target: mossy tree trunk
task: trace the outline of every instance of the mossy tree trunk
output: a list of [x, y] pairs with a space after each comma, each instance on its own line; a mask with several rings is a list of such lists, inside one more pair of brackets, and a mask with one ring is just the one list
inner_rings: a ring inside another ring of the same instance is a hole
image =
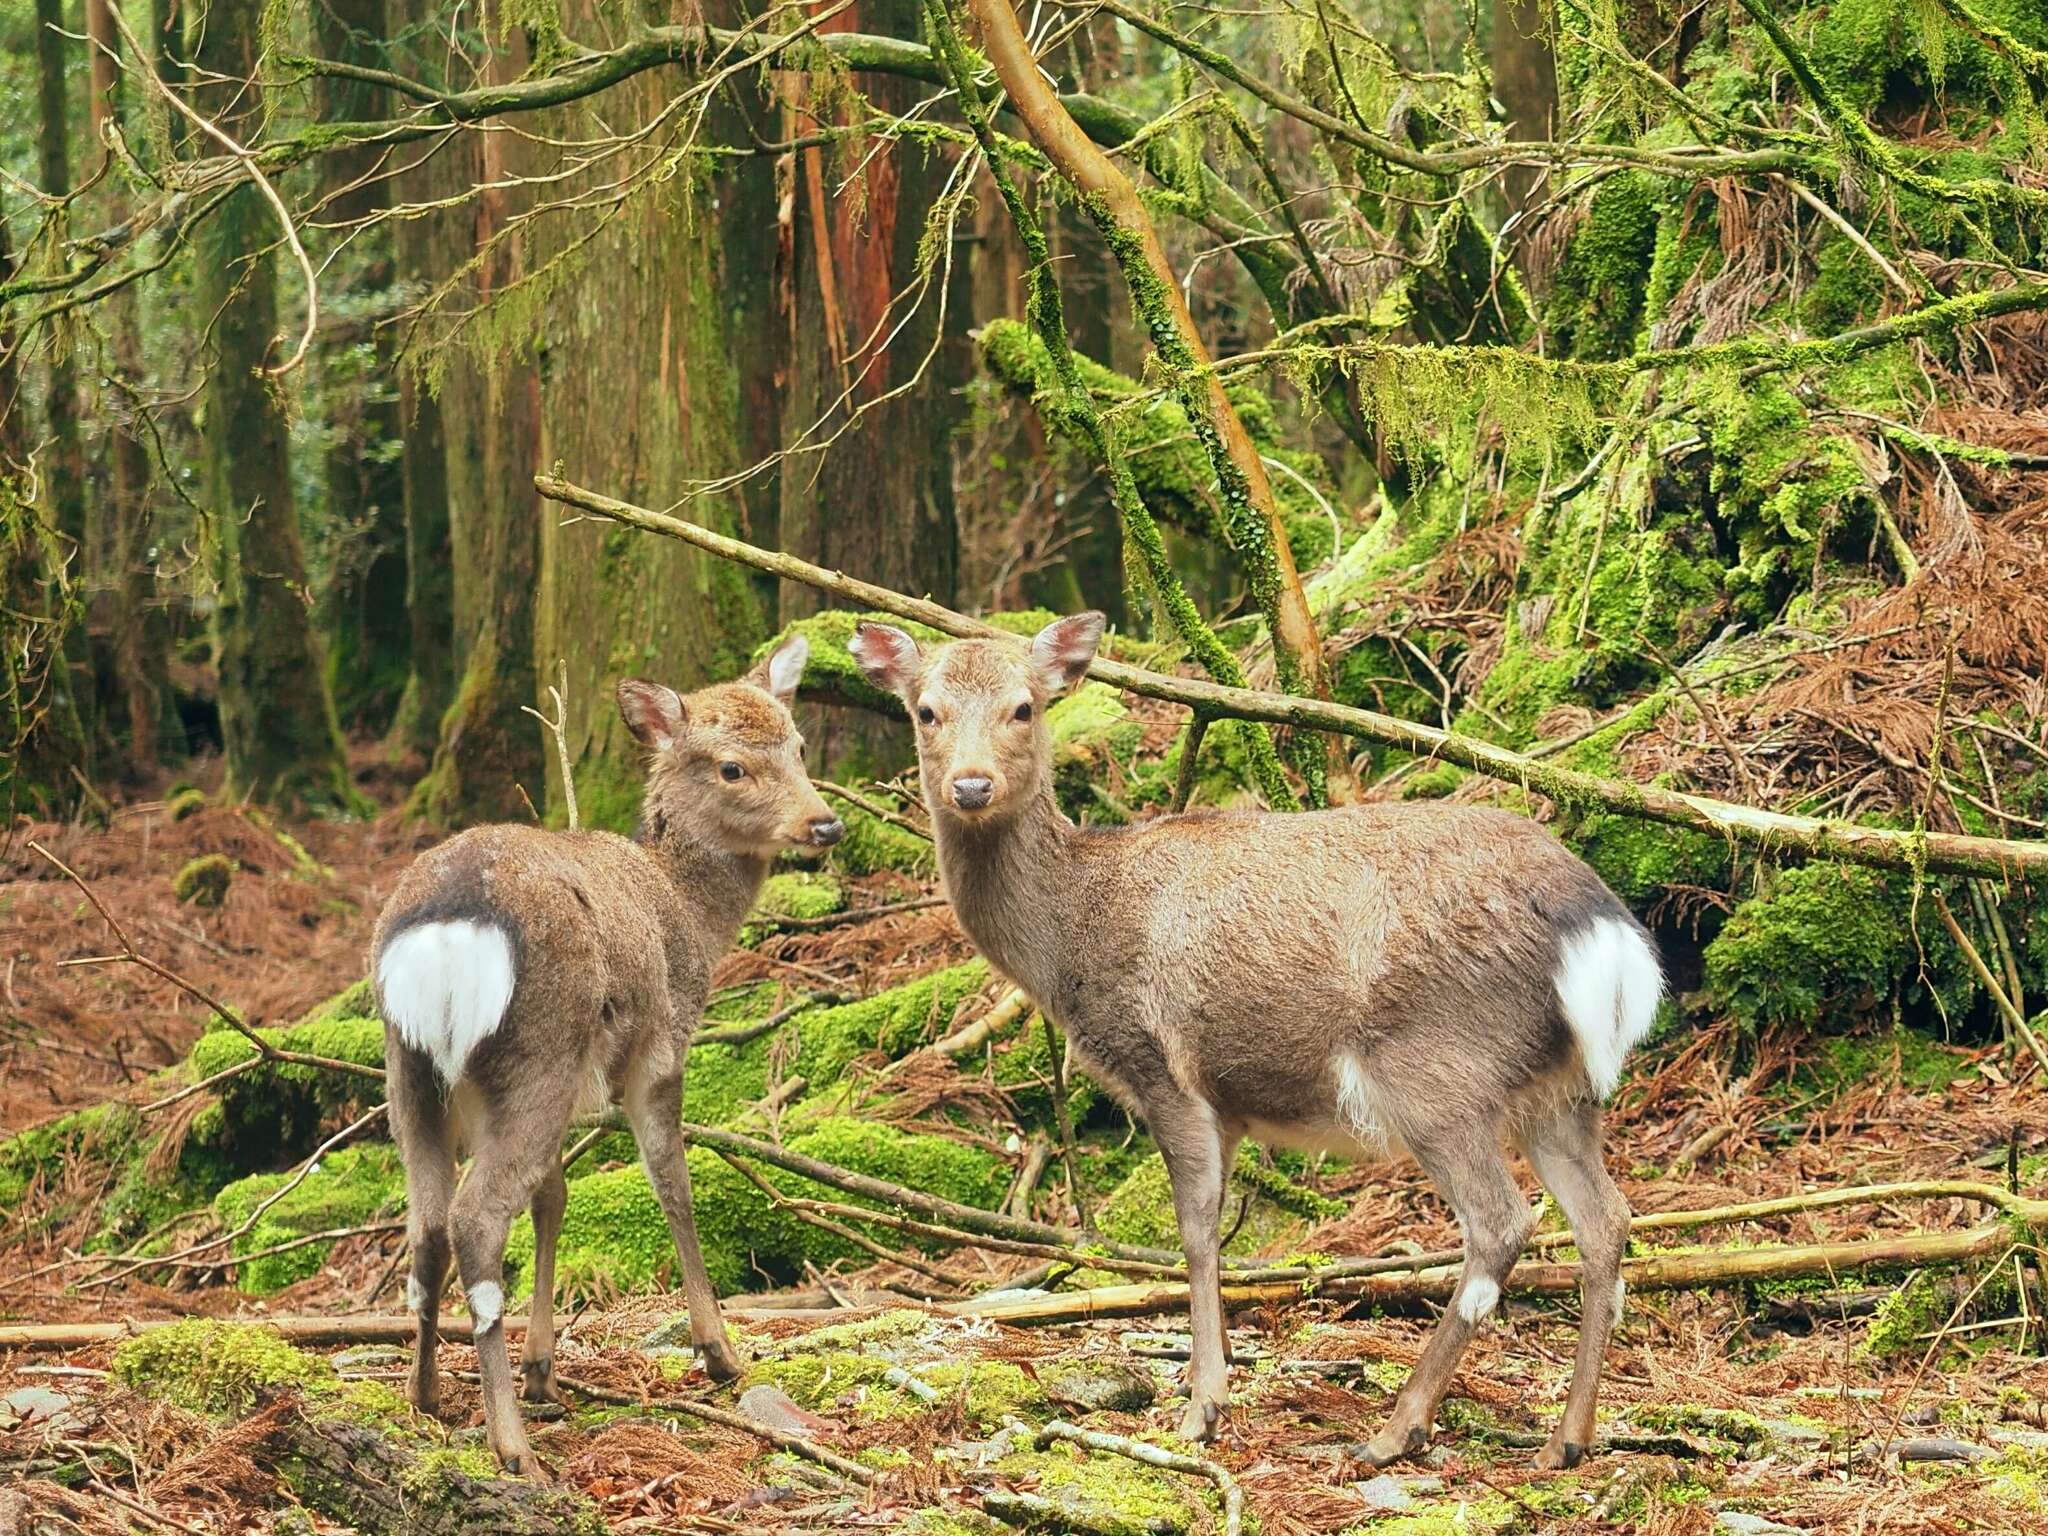
[[[783, 466], [779, 544], [796, 554], [951, 602], [957, 586], [959, 552], [947, 442], [961, 418], [956, 389], [967, 378], [965, 262], [954, 260], [946, 338], [937, 337], [940, 293], [927, 292], [910, 322], [891, 336], [926, 226], [948, 176], [948, 159], [904, 142], [859, 147], [851, 159], [829, 146], [797, 150], [792, 167], [791, 222], [784, 239], [790, 271], [783, 441], [832, 434], [864, 405], [862, 420], [821, 455], [801, 455]], [[835, 717], [818, 739], [823, 762], [901, 763], [908, 747], [900, 732], [868, 719]], [[914, 38], [920, 31], [919, 0], [860, 0], [821, 28]], [[907, 111], [930, 92], [927, 85], [898, 78], [862, 74], [856, 83], [880, 113]], [[838, 111], [818, 103], [807, 78], [788, 81], [787, 137], [813, 133]], [[812, 594], [786, 587], [781, 600], [784, 621], [817, 608]], [[947, 282], [943, 248], [928, 280]], [[905, 394], [883, 401], [923, 369], [922, 377]]]
[[[325, 461], [327, 556], [321, 610], [330, 684], [339, 717], [352, 728], [380, 731], [391, 725], [407, 682], [412, 636], [407, 610], [406, 478], [398, 453], [402, 429], [390, 329], [380, 323], [396, 272], [390, 223], [370, 225], [339, 257], [365, 319], [328, 342], [322, 359], [331, 443]], [[387, 67], [385, 0], [328, 0], [313, 13], [322, 55], [368, 67]], [[322, 168], [330, 194], [324, 217], [347, 222], [369, 219], [389, 203], [389, 180], [374, 175], [380, 155], [373, 145], [325, 156]], [[375, 83], [329, 76], [320, 81], [319, 106], [324, 121], [362, 121], [382, 118], [389, 108], [389, 91]]]
[[[211, 326], [212, 347], [204, 405], [215, 598], [213, 636], [229, 793], [288, 806], [343, 807], [353, 803], [340, 738], [306, 598], [305, 565], [291, 478], [285, 416], [267, 369], [277, 361], [278, 305], [274, 256], [277, 231], [272, 213], [256, 189], [245, 185], [203, 225], [195, 241], [201, 313]], [[254, 85], [261, 0], [218, 0], [192, 37], [199, 72], [213, 82], [199, 92], [198, 108], [238, 138], [252, 132], [261, 116], [260, 90]]]
[[[749, 158], [643, 197], [599, 238], [580, 277], [550, 310], [545, 333], [549, 353], [582, 359], [579, 369], [542, 380], [543, 461], [585, 465], [599, 483], [635, 486], [664, 502], [686, 481], [741, 467], [773, 451], [772, 350], [775, 192], [773, 163]], [[588, 519], [568, 524], [545, 512], [539, 519], [541, 564], [536, 661], [544, 687], [566, 667], [570, 750], [584, 822], [629, 831], [640, 808], [641, 754], [618, 718], [612, 692], [621, 678], [645, 674], [685, 689], [738, 674], [769, 629], [766, 591], [744, 570], [684, 547]], [[774, 482], [765, 480], [691, 505], [692, 515], [727, 531], [773, 526]], [[712, 107], [702, 131], [711, 142], [745, 142], [748, 121], [764, 121], [767, 101], [726, 92]], [[658, 109], [669, 85], [650, 75], [620, 89], [605, 110], [650, 115]], [[563, 807], [557, 759], [546, 753], [550, 819]], [[706, 8], [715, 25], [740, 20], [741, 6], [720, 0]], [[565, 133], [587, 130], [589, 118], [569, 108], [556, 124]], [[535, 264], [555, 254], [536, 243]]]
[[[542, 514], [531, 477], [546, 460], [541, 439], [540, 374], [532, 346], [523, 338], [510, 354], [481, 359], [463, 353], [448, 360], [443, 403], [459, 676], [455, 698], [443, 717], [431, 772], [414, 790], [413, 812], [444, 823], [527, 819], [528, 797], [543, 787], [545, 760], [536, 723], [521, 710], [538, 699], [534, 641]], [[506, 182], [517, 177], [527, 152], [503, 134], [479, 135], [481, 163], [467, 168], [469, 184], [488, 187], [475, 201], [474, 247], [486, 253], [475, 274], [474, 303], [485, 306], [521, 281], [527, 269], [523, 232], [509, 225], [528, 200]], [[528, 64], [524, 33], [514, 29], [491, 55], [490, 77], [500, 82], [518, 79]], [[492, 6], [483, 20], [495, 36], [504, 16]]]
[[[79, 423], [77, 373], [69, 351], [60, 341], [51, 351], [44, 399], [50, 446], [46, 462], [55, 532], [68, 558], [76, 562], [85, 545], [85, 461]], [[69, 49], [63, 0], [35, 0], [35, 30], [38, 76], [38, 154], [41, 191], [52, 197], [67, 197], [71, 187], [68, 94]], [[97, 717], [96, 696], [91, 687], [90, 651], [83, 627], [73, 627], [65, 638], [67, 671], [80, 687], [75, 695], [80, 719], [89, 736]]]
[[[94, 509], [88, 553], [91, 631], [106, 636], [104, 717], [109, 730], [123, 732], [126, 763], [135, 774], [146, 772], [159, 758], [165, 728], [178, 728], [168, 691], [169, 626], [159, 601], [151, 552], [153, 473], [149, 451], [136, 420], [137, 402], [133, 396], [102, 387], [97, 409], [105, 423], [108, 460], [103, 502]], [[90, 121], [94, 155], [105, 154], [109, 130], [123, 126], [125, 74], [115, 64], [125, 51], [114, 26], [110, 0], [87, 0], [85, 12], [90, 48]], [[114, 380], [137, 381], [143, 379], [141, 292], [135, 284], [107, 298], [103, 310]], [[123, 175], [105, 177], [94, 207], [100, 227], [113, 227], [130, 213]]]

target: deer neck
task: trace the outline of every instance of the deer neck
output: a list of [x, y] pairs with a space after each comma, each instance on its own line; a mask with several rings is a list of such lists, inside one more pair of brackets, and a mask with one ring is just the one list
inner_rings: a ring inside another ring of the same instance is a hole
[[738, 854], [711, 842], [694, 824], [652, 813], [635, 837], [652, 851], [688, 911], [694, 916], [714, 955], [730, 947], [744, 919], [756, 903], [772, 861], [763, 854]]
[[965, 934], [986, 957], [1043, 1004], [1058, 995], [1060, 975], [1071, 966], [1084, 915], [1074, 885], [1079, 872], [1072, 848], [1081, 832], [1059, 810], [1048, 787], [1016, 815], [989, 825], [966, 823], [948, 814], [933, 817], [938, 860], [945, 891]]

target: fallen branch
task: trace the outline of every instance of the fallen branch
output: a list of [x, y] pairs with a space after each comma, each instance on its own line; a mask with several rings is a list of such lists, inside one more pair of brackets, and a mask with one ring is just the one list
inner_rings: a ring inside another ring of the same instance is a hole
[[870, 905], [812, 917], [765, 915], [763, 920], [778, 930], [796, 932], [818, 931], [852, 924], [884, 916], [931, 909], [947, 905], [946, 898], [940, 894]]
[[[1614, 780], [1554, 766], [1474, 737], [1354, 707], [1170, 676], [1098, 657], [1088, 675], [1119, 688], [1218, 716], [1327, 731], [1380, 743], [1495, 777], [1565, 805], [1589, 806], [1720, 836], [1768, 852], [1828, 858], [1881, 868], [2001, 877], [2048, 876], [2048, 842], [1874, 827], [1750, 807], [1651, 785]], [[1015, 637], [926, 599], [908, 596], [713, 532], [681, 519], [604, 496], [551, 475], [538, 475], [534, 484], [544, 498], [682, 541], [716, 555], [833, 594], [859, 606], [897, 615], [954, 636], [992, 638], [1015, 644]]]
[[811, 782], [819, 791], [850, 804], [876, 818], [929, 842], [933, 840], [929, 827], [920, 825], [904, 815], [830, 780], [813, 778]]

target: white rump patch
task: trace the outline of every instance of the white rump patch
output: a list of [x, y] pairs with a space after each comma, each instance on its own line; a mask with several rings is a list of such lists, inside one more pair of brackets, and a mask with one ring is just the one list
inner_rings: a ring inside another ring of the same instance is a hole
[[1602, 917], [1566, 942], [1555, 976], [1556, 993], [1596, 1094], [1604, 1100], [1617, 1085], [1627, 1053], [1648, 1033], [1664, 986], [1657, 955], [1643, 932], [1618, 917]]
[[426, 1297], [424, 1291], [416, 1277], [409, 1274], [406, 1280], [406, 1305], [409, 1312], [417, 1314], [424, 1310]]
[[502, 1317], [504, 1300], [502, 1288], [497, 1282], [486, 1281], [468, 1289], [467, 1296], [475, 1334], [487, 1332], [498, 1325]]
[[1477, 1323], [1488, 1317], [1496, 1308], [1500, 1294], [1498, 1284], [1490, 1277], [1478, 1276], [1466, 1280], [1460, 1290], [1457, 1303], [1459, 1315], [1469, 1323]]
[[384, 1012], [404, 1042], [430, 1056], [444, 1084], [453, 1086], [478, 1043], [499, 1027], [514, 992], [515, 976], [511, 944], [504, 931], [496, 926], [458, 920], [423, 923], [408, 929], [386, 945], [378, 965], [378, 984]]

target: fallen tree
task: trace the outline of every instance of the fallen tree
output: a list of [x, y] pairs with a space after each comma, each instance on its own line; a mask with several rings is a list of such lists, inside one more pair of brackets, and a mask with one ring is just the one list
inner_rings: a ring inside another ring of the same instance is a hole
[[[1330, 732], [1383, 744], [1486, 774], [1562, 804], [1590, 807], [1717, 835], [1764, 852], [1826, 858], [1881, 868], [2012, 878], [2048, 875], [2048, 841], [2004, 839], [1930, 830], [1885, 828], [1766, 810], [1652, 785], [1615, 780], [1559, 767], [1477, 738], [1360, 708], [1170, 676], [1098, 657], [1087, 675], [1125, 690], [1183, 705], [1201, 717], [1241, 719]], [[1013, 639], [991, 626], [926, 599], [915, 598], [720, 534], [683, 519], [604, 496], [551, 474], [535, 476], [536, 489], [546, 498], [614, 521], [678, 539], [718, 556], [956, 636]]]

